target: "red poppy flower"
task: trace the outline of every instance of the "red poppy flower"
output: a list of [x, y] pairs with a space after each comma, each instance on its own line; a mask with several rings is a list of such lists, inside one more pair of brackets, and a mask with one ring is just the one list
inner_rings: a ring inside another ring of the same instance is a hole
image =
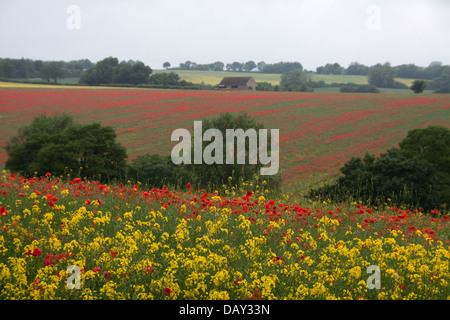
[[110, 252], [112, 258], [115, 258], [117, 256], [117, 252], [111, 249]]
[[75, 183], [80, 183], [81, 182], [81, 178], [74, 178], [73, 181]]
[[20, 197], [24, 197], [26, 195], [23, 193], [18, 193], [19, 198]]
[[1, 207], [0, 208], [0, 216], [7, 216], [8, 212], [6, 210], [4, 206], [3, 206]]
[[144, 269], [144, 273], [149, 274], [149, 273], [153, 273], [154, 272], [154, 268], [151, 266], [145, 266]]
[[169, 295], [173, 292], [172, 291], [170, 288], [166, 287], [165, 289], [165, 293], [167, 296], [171, 296]]
[[186, 187], [190, 189], [191, 188], [191, 184], [189, 183], [187, 183]]
[[101, 270], [101, 268], [99, 267], [95, 267], [91, 270], [94, 272], [100, 272]]
[[55, 263], [52, 259], [52, 255], [51, 254], [47, 254], [46, 258], [43, 263], [47, 266], [51, 265], [55, 265]]
[[86, 199], [85, 203], [86, 205], [90, 205], [91, 203], [90, 199], [88, 199], [90, 198]]

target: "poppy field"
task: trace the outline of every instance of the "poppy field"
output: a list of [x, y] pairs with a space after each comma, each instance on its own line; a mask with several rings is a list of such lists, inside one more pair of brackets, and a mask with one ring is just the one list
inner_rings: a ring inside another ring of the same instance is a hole
[[193, 121], [211, 118], [225, 112], [246, 112], [267, 128], [280, 130], [280, 172], [286, 184], [301, 191], [314, 187], [331, 178], [339, 172], [339, 168], [353, 156], [362, 156], [367, 152], [379, 154], [394, 146], [405, 137], [409, 130], [434, 125], [450, 126], [450, 99], [447, 95], [427, 94], [420, 95], [408, 94], [361, 94], [265, 92], [242, 91], [236, 92], [211, 90], [207, 91], [129, 89], [4, 88], [0, 90], [0, 167], [4, 165], [7, 155], [3, 147], [19, 127], [29, 123], [36, 115], [44, 113], [50, 115], [64, 112], [72, 114], [77, 122], [85, 123], [94, 122], [112, 126], [118, 135], [118, 141], [127, 148], [130, 160], [141, 154], [154, 153], [169, 155], [174, 145], [170, 140], [171, 133], [178, 128], [185, 128], [192, 131]]
[[[248, 181], [236, 189], [230, 183], [216, 190], [201, 190], [190, 184], [147, 189], [137, 181], [124, 181], [105, 184], [80, 177], [47, 175], [26, 178], [0, 170], [0, 299], [155, 299], [159, 300], [266, 299], [417, 299], [450, 299], [450, 220], [448, 211], [400, 207], [387, 202], [381, 207], [369, 207], [360, 202], [336, 203], [303, 198], [302, 192], [332, 178], [352, 156], [362, 156], [365, 152], [382, 153], [402, 140], [409, 130], [435, 124], [450, 127], [450, 98], [445, 95], [258, 92], [142, 90], [134, 89], [30, 88], [0, 88], [0, 147], [4, 147], [19, 127], [27, 124], [38, 114], [70, 113], [80, 123], [98, 122], [112, 126], [118, 134], [118, 141], [127, 148], [130, 159], [145, 153], [169, 154], [174, 144], [170, 140], [171, 131], [178, 128], [192, 129], [193, 121], [213, 117], [225, 112], [245, 111], [268, 129], [280, 129], [280, 170], [286, 187], [281, 194], [271, 192], [266, 182]], [[4, 165], [7, 156], [3, 149], [0, 153], [0, 167]], [[78, 270], [78, 286], [74, 287], [74, 270]]]
[[[138, 184], [107, 185], [75, 178], [65, 182], [48, 174], [44, 177], [27, 179], [3, 172], [0, 177], [0, 299], [7, 299], [450, 299], [449, 281], [450, 239], [449, 216], [435, 210], [429, 213], [392, 207], [385, 210], [370, 208], [358, 203], [343, 204], [337, 208], [334, 204], [310, 202], [310, 206], [299, 205], [298, 199], [285, 195], [280, 199], [271, 199], [263, 186], [248, 184], [249, 190], [224, 187], [221, 191], [207, 192], [193, 189], [189, 184], [176, 191], [167, 188], [142, 190]], [[79, 268], [80, 284], [78, 288], [69, 289], [70, 265]], [[378, 288], [369, 287], [369, 266], [379, 268]]]

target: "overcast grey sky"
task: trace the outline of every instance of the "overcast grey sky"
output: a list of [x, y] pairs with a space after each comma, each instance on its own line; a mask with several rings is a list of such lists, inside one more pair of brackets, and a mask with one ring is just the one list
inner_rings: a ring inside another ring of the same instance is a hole
[[69, 0], [0, 0], [0, 57], [52, 60], [67, 60], [87, 58], [94, 62], [111, 55], [121, 60], [140, 60], [156, 69], [161, 69], [164, 61], [168, 61], [174, 66], [187, 60], [199, 63], [245, 61], [251, 60], [272, 63], [280, 61], [300, 61], [306, 69], [313, 70], [320, 65], [337, 62], [345, 67], [354, 60], [367, 65], [389, 61], [393, 65], [408, 63], [426, 66], [432, 61], [441, 61], [445, 64], [450, 64], [450, 0], [234, 0]]

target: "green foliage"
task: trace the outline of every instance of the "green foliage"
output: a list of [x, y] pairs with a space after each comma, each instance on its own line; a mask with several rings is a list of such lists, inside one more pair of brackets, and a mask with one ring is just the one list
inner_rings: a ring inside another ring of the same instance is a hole
[[134, 85], [141, 84], [147, 84], [149, 80], [149, 77], [153, 70], [140, 61], [129, 61], [127, 62], [123, 61], [119, 63], [118, 59], [113, 57], [108, 57], [96, 63], [95, 67], [92, 68], [85, 71], [80, 78], [79, 83], [90, 85], [113, 84], [130, 84]]
[[427, 85], [426, 81], [422, 80], [415, 80], [411, 86], [410, 88], [415, 92], [413, 93], [419, 93], [423, 92]]
[[[84, 69], [88, 69], [93, 66], [92, 62], [87, 59], [74, 60], [68, 61], [47, 61], [27, 59], [22, 58], [20, 59], [0, 58], [0, 77], [5, 78], [27, 79], [32, 78], [38, 78], [42, 77], [43, 69], [48, 66], [56, 65], [61, 69], [64, 76], [68, 78], [73, 77], [79, 77]], [[57, 78], [61, 78], [60, 74]], [[53, 77], [49, 78], [53, 80]]]
[[71, 116], [65, 115], [48, 117], [44, 115], [36, 117], [31, 124], [19, 130], [18, 136], [12, 138], [7, 147], [8, 157], [5, 168], [25, 176], [44, 175], [49, 172], [55, 175], [63, 175], [70, 172], [76, 175], [104, 181], [110, 179], [121, 177], [125, 175], [126, 161], [126, 149], [115, 141], [116, 135], [112, 127], [102, 127], [97, 123], [84, 125], [74, 124]]
[[163, 72], [161, 73], [157, 73], [152, 75], [149, 80], [149, 84], [152, 85], [158, 85], [162, 87], [179, 86], [177, 87], [188, 86], [194, 86], [194, 84], [181, 79], [179, 75], [173, 72], [165, 73], [167, 72]]
[[394, 85], [394, 80], [395, 72], [393, 68], [392, 69], [389, 63], [385, 63], [384, 65], [378, 64], [376, 66], [372, 67], [368, 75], [368, 83], [377, 87], [386, 88], [392, 88]]
[[441, 75], [433, 79], [429, 84], [429, 88], [432, 89], [437, 90], [441, 88], [450, 87], [450, 67], [446, 67], [443, 71]]
[[267, 82], [257, 82], [257, 85], [256, 90], [259, 91], [270, 91], [274, 90], [274, 89], [271, 83]]
[[402, 154], [407, 157], [423, 156], [428, 162], [432, 164], [436, 172], [436, 193], [443, 203], [450, 205], [450, 130], [442, 126], [430, 126], [423, 129], [415, 129], [410, 131], [405, 139], [401, 142], [399, 144]]
[[162, 156], [155, 154], [147, 154], [139, 156], [135, 159], [132, 162], [129, 166], [128, 177], [140, 182], [150, 188], [154, 187], [158, 188], [162, 188], [163, 185], [174, 185], [178, 186], [187, 184], [189, 182], [193, 182], [195, 178], [191, 174], [186, 167], [182, 165], [178, 166], [173, 163], [170, 156]]
[[42, 67], [41, 74], [41, 78], [47, 80], [48, 83], [52, 78], [56, 84], [58, 78], [62, 78], [65, 74], [61, 64], [57, 62], [53, 62], [51, 63], [46, 64]]
[[347, 83], [340, 88], [340, 92], [349, 92], [368, 93], [378, 93], [380, 92], [378, 88], [376, 86], [368, 84], [360, 85], [351, 83]]
[[433, 91], [433, 93], [450, 93], [450, 86], [446, 86], [442, 87]]
[[[257, 183], [261, 183], [265, 180], [273, 189], [278, 189], [281, 184], [280, 175], [270, 176], [260, 176], [260, 169], [263, 165], [259, 162], [255, 164], [249, 164], [248, 157], [248, 139], [246, 142], [246, 164], [193, 164], [193, 157], [190, 164], [174, 165], [170, 156], [166, 157], [154, 154], [150, 155], [139, 156], [130, 164], [129, 177], [133, 178], [151, 187], [160, 187], [165, 184], [168, 185], [182, 185], [189, 182], [199, 188], [219, 188], [224, 185], [240, 186], [242, 182], [246, 182], [256, 179]], [[245, 113], [234, 115], [229, 113], [225, 113], [211, 120], [204, 120], [202, 124], [202, 135], [207, 130], [213, 128], [219, 129], [225, 138], [227, 129], [255, 129], [257, 132], [265, 127], [256, 121]], [[226, 145], [224, 142], [223, 147], [223, 154], [226, 155]], [[203, 142], [203, 149], [210, 143], [208, 142]], [[236, 142], [235, 144], [235, 158], [237, 153]], [[270, 141], [270, 134], [268, 134], [268, 141]]]
[[357, 62], [353, 62], [344, 70], [344, 74], [349, 75], [368, 75], [370, 68], [370, 67], [364, 65]]
[[300, 69], [290, 71], [281, 75], [280, 88], [281, 91], [299, 91], [303, 92], [312, 91], [309, 86], [311, 82], [311, 74]]
[[[246, 164], [215, 164], [211, 165], [203, 164], [197, 165], [193, 164], [188, 166], [193, 175], [197, 178], [197, 183], [204, 187], [208, 186], [213, 187], [218, 187], [229, 183], [229, 177], [232, 177], [232, 185], [238, 187], [244, 181], [250, 181], [256, 177], [256, 181], [263, 180], [269, 182], [276, 189], [280, 184], [279, 175], [271, 176], [260, 176], [260, 169], [263, 165], [259, 161], [255, 164], [249, 164], [249, 157], [248, 153], [249, 147], [249, 143], [247, 139], [245, 143], [246, 156], [245, 154]], [[249, 129], [255, 129], [257, 133], [259, 142], [259, 129], [264, 129], [264, 125], [252, 118], [246, 113], [242, 113], [235, 115], [228, 113], [223, 113], [219, 117], [203, 121], [202, 127], [203, 133], [207, 130], [213, 128], [220, 130], [225, 138], [227, 129], [242, 129], [245, 131]], [[223, 155], [226, 155], [226, 145], [224, 142], [223, 147]], [[209, 142], [203, 142], [203, 149], [204, 149]], [[236, 157], [237, 151], [237, 147], [235, 142], [235, 153], [234, 157]], [[267, 138], [270, 142], [270, 130]]]
[[243, 70], [248, 72], [256, 68], [257, 66], [255, 62], [251, 60], [243, 64]]
[[325, 66], [321, 66], [316, 68], [316, 72], [320, 74], [326, 74], [339, 75], [343, 74], [344, 70], [343, 66], [342, 68], [338, 63], [330, 64], [332, 63], [327, 63]]
[[264, 68], [263, 69], [259, 71], [266, 73], [271, 73], [280, 74], [289, 72], [298, 69], [303, 70], [303, 67], [301, 63], [297, 62], [278, 62], [273, 64], [263, 63], [265, 64], [260, 66]]
[[310, 197], [320, 196], [345, 201], [350, 198], [364, 201], [368, 203], [378, 205], [391, 199], [399, 204], [421, 206], [426, 209], [432, 209], [446, 206], [450, 201], [450, 130], [440, 126], [431, 126], [424, 129], [415, 129], [410, 131], [405, 139], [399, 143], [400, 148], [393, 148], [382, 154], [378, 158], [367, 153], [364, 158], [353, 158], [341, 168], [342, 175], [335, 184], [310, 191]]

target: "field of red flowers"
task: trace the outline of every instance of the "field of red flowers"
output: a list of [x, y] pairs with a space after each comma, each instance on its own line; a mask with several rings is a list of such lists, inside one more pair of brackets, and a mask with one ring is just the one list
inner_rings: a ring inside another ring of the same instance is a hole
[[133, 90], [40, 88], [1, 88], [0, 96], [0, 168], [4, 165], [7, 155], [3, 147], [20, 126], [27, 124], [38, 114], [72, 113], [76, 121], [83, 123], [94, 121], [113, 126], [118, 134], [118, 139], [127, 149], [131, 160], [139, 154], [150, 153], [169, 154], [174, 145], [170, 140], [171, 131], [181, 127], [193, 130], [193, 121], [209, 118], [225, 112], [245, 111], [268, 128], [280, 128], [280, 171], [287, 183], [307, 188], [336, 174], [341, 166], [353, 156], [362, 156], [366, 151], [378, 154], [385, 151], [402, 140], [410, 129], [436, 124], [450, 127], [450, 97], [446, 95], [424, 94], [358, 94], [322, 93], [252, 92], [208, 91]]

